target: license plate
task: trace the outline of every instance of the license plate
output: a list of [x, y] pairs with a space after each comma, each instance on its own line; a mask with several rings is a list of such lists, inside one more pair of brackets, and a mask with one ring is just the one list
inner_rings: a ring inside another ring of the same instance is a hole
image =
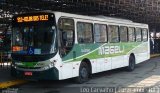
[[32, 76], [32, 72], [24, 72], [25, 76]]

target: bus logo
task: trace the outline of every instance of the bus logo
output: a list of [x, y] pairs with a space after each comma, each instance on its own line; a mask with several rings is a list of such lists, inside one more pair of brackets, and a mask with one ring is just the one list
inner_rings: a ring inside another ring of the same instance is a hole
[[99, 48], [99, 53], [97, 54], [102, 55], [110, 54], [123, 53], [124, 52], [124, 48], [123, 46], [122, 50], [120, 46], [103, 46]]

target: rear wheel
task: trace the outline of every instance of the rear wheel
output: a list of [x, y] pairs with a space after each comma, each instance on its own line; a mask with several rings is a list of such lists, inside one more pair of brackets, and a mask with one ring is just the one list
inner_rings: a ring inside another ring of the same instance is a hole
[[79, 76], [75, 78], [75, 80], [76, 82], [81, 84], [82, 83], [87, 82], [89, 79], [89, 67], [87, 63], [83, 62], [82, 62], [79, 69]]
[[133, 71], [135, 68], [135, 57], [131, 55], [129, 59], [129, 64], [127, 68], [128, 71]]

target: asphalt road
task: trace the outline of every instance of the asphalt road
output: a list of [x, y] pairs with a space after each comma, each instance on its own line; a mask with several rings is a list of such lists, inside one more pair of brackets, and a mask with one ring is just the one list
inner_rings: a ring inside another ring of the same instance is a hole
[[[137, 65], [135, 70], [131, 72], [127, 72], [124, 68], [103, 72], [96, 74], [93, 75], [92, 79], [91, 79], [87, 82], [83, 84], [77, 84], [72, 81], [72, 79], [63, 80], [59, 81], [31, 81], [25, 84], [2, 90], [2, 93], [160, 93], [160, 57], [156, 57], [158, 58], [153, 58], [147, 61]], [[6, 92], [6, 91], [10, 91], [11, 92]]]

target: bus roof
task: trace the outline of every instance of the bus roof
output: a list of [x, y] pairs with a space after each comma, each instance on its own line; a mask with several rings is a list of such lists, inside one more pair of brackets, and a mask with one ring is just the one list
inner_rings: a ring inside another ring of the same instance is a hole
[[91, 20], [95, 21], [99, 21], [106, 22], [104, 21], [109, 22], [116, 23], [129, 24], [137, 26], [148, 27], [148, 24], [141, 23], [137, 23], [127, 19], [117, 18], [112, 17], [100, 16], [90, 16], [84, 15], [74, 14], [62, 12], [53, 11], [53, 13], [54, 13], [61, 16], [66, 17], [74, 18], [78, 19]]

